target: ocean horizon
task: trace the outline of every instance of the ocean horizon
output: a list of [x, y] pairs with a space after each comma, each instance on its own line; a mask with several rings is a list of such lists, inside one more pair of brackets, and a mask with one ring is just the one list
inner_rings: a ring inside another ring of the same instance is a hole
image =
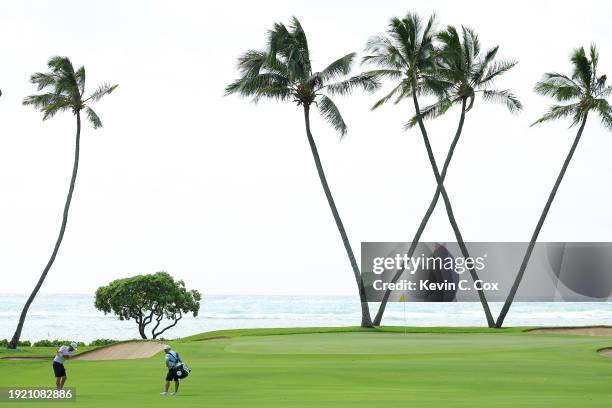
[[[247, 328], [282, 327], [349, 326], [359, 325], [361, 316], [358, 298], [351, 296], [219, 295], [208, 295], [202, 301], [199, 316], [185, 316], [177, 326], [163, 334], [165, 338], [177, 338], [213, 330]], [[106, 315], [94, 308], [94, 294], [40, 294], [31, 306], [21, 339], [35, 341], [43, 339], [71, 339], [88, 342], [100, 338], [123, 340], [139, 337], [135, 321], [121, 321], [113, 315]], [[612, 321], [612, 304], [600, 302], [517, 302], [511, 307], [505, 326], [563, 326], [602, 325]], [[485, 326], [484, 314], [479, 303], [405, 303], [399, 303], [388, 303], [383, 321], [383, 325], [396, 326], [402, 325], [415, 326]], [[22, 307], [28, 295], [24, 294], [1, 294], [0, 299], [0, 339], [12, 337]], [[491, 308], [495, 316], [501, 308], [501, 303], [492, 303]], [[371, 303], [372, 315], [376, 310], [379, 304]]]

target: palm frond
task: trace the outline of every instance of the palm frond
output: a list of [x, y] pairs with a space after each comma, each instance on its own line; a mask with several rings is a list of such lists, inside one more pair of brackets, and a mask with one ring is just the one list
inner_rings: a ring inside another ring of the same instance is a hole
[[263, 89], [276, 88], [290, 88], [290, 83], [288, 78], [274, 73], [262, 73], [254, 76], [243, 77], [233, 82], [225, 88], [225, 94], [227, 95], [237, 93], [244, 97], [257, 96]]
[[81, 97], [84, 95], [86, 78], [85, 70], [84, 66], [81, 66], [75, 73], [75, 77], [79, 90]]
[[271, 86], [260, 88], [255, 96], [252, 101], [256, 103], [264, 97], [278, 101], [287, 101], [291, 99], [293, 95], [292, 90], [289, 88], [281, 86]]
[[392, 42], [391, 39], [384, 36], [377, 36], [369, 39], [364, 50], [371, 53], [363, 57], [362, 64], [367, 64], [390, 69], [400, 69], [408, 67], [409, 63], [402, 54], [397, 45]]
[[478, 36], [473, 29], [466, 27], [462, 27], [463, 48], [463, 52], [464, 62], [466, 66], [466, 70], [472, 67], [474, 61], [480, 52], [480, 44]]
[[89, 106], [85, 107], [86, 114], [88, 119], [92, 125], [94, 129], [98, 129], [98, 128], [102, 127], [102, 123], [100, 119], [93, 109], [92, 110]]
[[36, 85], [38, 91], [41, 91], [47, 87], [48, 87], [55, 83], [57, 76], [49, 73], [44, 73], [38, 72], [33, 74], [32, 74], [30, 78], [30, 82]]
[[306, 35], [299, 21], [296, 17], [292, 17], [288, 30], [282, 23], [276, 23], [273, 29], [269, 31], [268, 48], [268, 54], [270, 62], [276, 59], [280, 59], [287, 69], [287, 76], [296, 79], [305, 80], [312, 75], [311, 63]]
[[404, 125], [404, 129], [407, 130], [413, 127], [418, 123], [419, 119], [424, 121], [433, 119], [441, 116], [447, 112], [457, 101], [447, 98], [443, 98], [432, 104], [421, 109], [420, 114], [416, 114]]
[[318, 99], [317, 104], [319, 111], [325, 120], [336, 130], [340, 133], [341, 137], [345, 135], [347, 131], [347, 127], [338, 109], [332, 100], [325, 95], [321, 95]]
[[570, 117], [568, 116], [576, 117], [580, 115], [580, 103], [565, 105], [554, 105], [550, 108], [548, 112], [531, 124], [531, 126], [549, 121], [556, 120], [563, 118]]
[[374, 77], [370, 76], [366, 72], [352, 77], [346, 80], [331, 84], [326, 85], [325, 88], [330, 95], [339, 95], [344, 96], [349, 94], [357, 88], [359, 88], [367, 92], [372, 92], [378, 89], [381, 85], [379, 81]]
[[61, 112], [67, 111], [72, 109], [72, 105], [71, 101], [61, 100], [56, 100], [47, 105], [40, 109], [43, 114], [43, 121], [52, 118], [56, 113]]
[[598, 99], [594, 101], [595, 110], [598, 114], [600, 118], [602, 123], [607, 129], [612, 130], [612, 106], [604, 99]]
[[331, 63], [330, 65], [320, 72], [320, 76], [324, 82], [349, 74], [351, 69], [352, 64], [356, 55], [354, 52], [346, 55]]
[[69, 99], [62, 95], [58, 95], [54, 93], [43, 93], [45, 94], [32, 95], [25, 97], [23, 101], [23, 105], [31, 105], [40, 110], [44, 109], [47, 105], [54, 104], [63, 104], [70, 103]]
[[401, 82], [395, 86], [390, 92], [377, 101], [375, 103], [371, 108], [371, 110], [374, 110], [378, 108], [393, 98], [399, 93], [400, 95], [402, 92], [402, 86], [403, 88], [405, 83]]
[[506, 61], [503, 60], [494, 62], [487, 70], [483, 78], [475, 82], [480, 85], [487, 85], [497, 77], [505, 73], [517, 65], [517, 61]]
[[550, 74], [546, 74], [544, 79], [536, 83], [534, 89], [536, 93], [545, 96], [549, 96], [560, 102], [567, 101], [574, 99], [580, 98], [582, 94], [582, 89], [572, 81], [568, 81], [561, 77], [553, 76]]
[[269, 57], [268, 53], [263, 51], [253, 50], [248, 50], [242, 55], [238, 58], [237, 67], [243, 76], [253, 76], [259, 74], [262, 66], [268, 61]]
[[70, 75], [74, 74], [74, 69], [72, 63], [68, 57], [58, 56], [52, 56], [48, 61], [47, 65], [52, 72], [58, 74], [70, 74]]
[[421, 82], [419, 87], [418, 87], [420, 95], [432, 95], [441, 98], [447, 97], [450, 89], [453, 87], [453, 83], [449, 81], [438, 75], [432, 75], [426, 74], [421, 76]]
[[488, 101], [504, 104], [511, 113], [518, 113], [522, 108], [522, 104], [515, 95], [508, 90], [483, 90], [483, 100]]
[[580, 47], [574, 51], [572, 55], [571, 60], [574, 66], [572, 77], [574, 80], [578, 80], [580, 84], [586, 88], [589, 88], [591, 84], [592, 72], [590, 63], [586, 56], [584, 48]]
[[363, 73], [365, 75], [371, 78], [376, 80], [387, 79], [396, 81], [401, 79], [405, 75], [401, 70], [387, 69], [376, 69], [374, 70], [370, 70]]
[[484, 58], [476, 63], [473, 71], [471, 74], [471, 81], [477, 83], [481, 82], [483, 77], [485, 76], [485, 73], [489, 66], [493, 61], [499, 49], [499, 46], [496, 46], [486, 52]]
[[110, 94], [119, 86], [116, 84], [112, 85], [106, 82], [103, 82], [85, 101], [91, 100], [93, 102], [97, 102], [104, 96], [108, 94]]

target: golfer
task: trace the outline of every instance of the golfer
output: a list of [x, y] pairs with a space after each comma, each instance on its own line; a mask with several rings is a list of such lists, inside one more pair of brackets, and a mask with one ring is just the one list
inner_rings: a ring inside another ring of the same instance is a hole
[[62, 390], [64, 386], [65, 382], [67, 378], [66, 370], [64, 366], [64, 359], [73, 357], [73, 353], [77, 348], [77, 343], [73, 341], [69, 346], [63, 345], [59, 348], [53, 361], [53, 369], [56, 380], [56, 386], [57, 390]]
[[176, 371], [177, 366], [181, 361], [179, 356], [177, 352], [173, 351], [169, 345], [164, 345], [165, 359], [165, 365], [168, 370], [165, 381], [164, 390], [160, 395], [168, 395], [169, 386], [171, 381], [174, 381], [174, 391], [171, 395], [175, 396], [178, 392], [179, 386], [179, 378]]

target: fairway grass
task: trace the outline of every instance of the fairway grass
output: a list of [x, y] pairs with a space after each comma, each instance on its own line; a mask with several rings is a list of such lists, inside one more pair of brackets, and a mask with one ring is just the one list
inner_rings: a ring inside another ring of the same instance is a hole
[[[178, 397], [163, 397], [159, 395], [165, 373], [162, 353], [147, 359], [115, 361], [67, 361], [68, 385], [77, 388], [77, 403], [53, 403], [54, 407], [316, 407], [513, 407], [612, 407], [612, 360], [598, 355], [596, 350], [612, 345], [612, 338], [525, 333], [520, 329], [495, 330], [471, 328], [407, 328], [392, 328], [381, 329], [335, 328], [231, 330], [206, 333], [170, 343], [194, 371], [183, 383]], [[0, 387], [52, 386], [53, 379], [50, 361], [0, 361]], [[45, 354], [53, 350], [29, 350], [28, 355]], [[14, 354], [3, 350], [0, 357]]]

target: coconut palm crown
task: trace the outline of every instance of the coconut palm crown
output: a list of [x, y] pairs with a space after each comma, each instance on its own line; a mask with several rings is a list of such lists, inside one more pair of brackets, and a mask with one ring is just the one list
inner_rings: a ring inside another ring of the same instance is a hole
[[355, 57], [355, 53], [350, 53], [333, 62], [320, 72], [313, 72], [306, 35], [298, 19], [293, 17], [288, 28], [283, 23], [276, 23], [268, 35], [266, 50], [249, 50], [239, 58], [238, 65], [241, 77], [226, 87], [226, 94], [238, 94], [245, 97], [250, 97], [256, 102], [263, 98], [267, 98], [283, 101], [291, 101], [308, 109], [314, 103], [325, 120], [344, 137], [347, 131], [347, 126], [335, 103], [324, 92], [330, 95], [347, 95], [357, 86], [369, 92], [375, 90], [378, 85], [374, 79], [366, 75], [340, 80], [349, 73]]
[[[483, 53], [478, 36], [471, 28], [461, 27], [461, 35], [454, 26], [449, 26], [444, 30], [437, 34], [436, 38], [441, 44], [438, 54], [436, 74], [439, 76], [439, 80], [447, 85], [445, 89], [446, 95], [435, 103], [423, 108], [421, 113], [422, 119], [430, 119], [443, 115], [453, 106], [466, 102], [466, 112], [472, 108], [477, 94], [481, 94], [483, 100], [504, 104], [510, 112], [515, 113], [522, 109], [522, 104], [509, 89], [500, 90], [494, 88], [494, 83], [497, 78], [511, 69], [516, 65], [516, 61], [500, 60], [495, 60], [500, 46], [496, 46]], [[414, 116], [406, 126], [411, 127], [417, 125], [417, 120]]]
[[378, 67], [364, 74], [376, 80], [387, 79], [397, 84], [390, 91], [373, 105], [372, 109], [376, 109], [391, 100], [396, 104], [405, 98], [412, 97], [413, 91], [418, 95], [427, 95], [432, 94], [442, 97], [448, 84], [436, 75], [436, 69], [437, 51], [434, 45], [435, 35], [435, 15], [431, 16], [425, 24], [417, 14], [409, 13], [403, 18], [392, 18], [388, 26], [386, 35], [372, 37], [366, 45], [366, 54], [361, 63]]
[[104, 96], [111, 93], [119, 85], [112, 85], [104, 83], [88, 96], [85, 96], [85, 85], [86, 75], [84, 66], [80, 66], [76, 71], [68, 57], [53, 56], [48, 62], [49, 71], [45, 73], [34, 73], [31, 77], [31, 82], [37, 86], [38, 91], [47, 91], [43, 93], [26, 97], [23, 102], [24, 105], [32, 105], [43, 113], [43, 121], [52, 118], [56, 113], [69, 110], [76, 114], [84, 110], [88, 119], [95, 129], [103, 126], [98, 114], [88, 105], [99, 100]]
[[599, 54], [594, 44], [590, 46], [588, 56], [583, 47], [577, 49], [572, 53], [571, 60], [573, 68], [570, 76], [554, 72], [544, 73], [544, 78], [536, 84], [535, 91], [542, 95], [551, 97], [556, 101], [566, 104], [551, 106], [548, 112], [538, 119], [532, 125], [568, 117], [572, 119], [571, 126], [579, 125], [586, 117], [589, 112], [595, 112], [599, 117], [602, 123], [607, 129], [612, 130], [612, 107], [606, 99], [612, 94], [612, 86], [606, 86], [607, 75], [598, 76], [597, 69]]

